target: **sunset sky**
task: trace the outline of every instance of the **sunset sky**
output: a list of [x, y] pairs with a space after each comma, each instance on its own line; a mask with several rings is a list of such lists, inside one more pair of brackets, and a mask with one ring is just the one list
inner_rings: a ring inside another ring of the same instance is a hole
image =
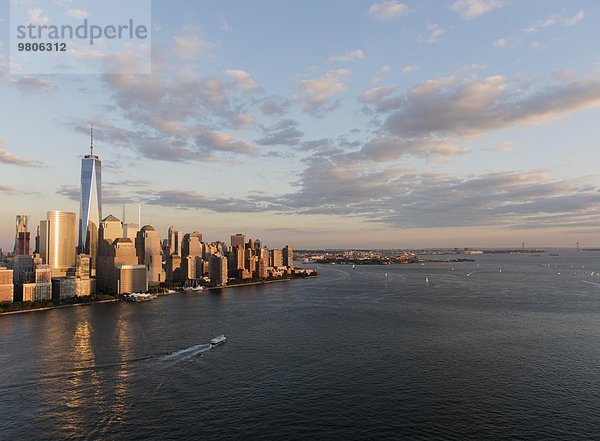
[[[9, 35], [10, 1], [0, 0], [0, 248], [13, 250], [15, 214], [29, 214], [35, 226], [48, 210], [78, 211], [80, 158], [89, 152], [89, 124], [95, 124], [95, 150], [103, 163], [103, 215], [122, 217], [122, 204], [126, 202], [129, 221], [137, 222], [137, 203], [142, 203], [143, 224], [152, 223], [164, 237], [170, 224], [182, 231], [202, 231], [207, 240], [226, 240], [238, 231], [276, 247], [292, 242], [296, 248], [333, 247], [370, 247], [503, 246], [576, 246], [600, 247], [600, 48], [597, 28], [600, 21], [600, 2], [593, 0], [386, 0], [381, 2], [352, 0], [152, 1], [152, 75], [49, 75], [9, 74]], [[26, 1], [30, 18], [53, 24], [68, 16], [95, 18], [100, 2], [70, 0]], [[102, 53], [89, 56], [89, 62], [106, 65]]]

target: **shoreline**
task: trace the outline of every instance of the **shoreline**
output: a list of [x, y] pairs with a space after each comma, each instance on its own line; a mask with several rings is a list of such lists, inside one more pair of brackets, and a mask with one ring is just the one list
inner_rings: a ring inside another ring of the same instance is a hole
[[[56, 309], [91, 305], [95, 304], [117, 302], [122, 300], [118, 298], [108, 299], [71, 304], [52, 306], [48, 306], [37, 308], [31, 308], [14, 311], [0, 312], [0, 316], [34, 312], [47, 311]], [[229, 285], [218, 287], [207, 287], [203, 290], [196, 293], [200, 293], [212, 290], [242, 287], [247, 286], [253, 286], [271, 283], [291, 281], [297, 279], [306, 279], [301, 277], [296, 278], [289, 278], [254, 282]], [[161, 297], [170, 295], [186, 293], [182, 288], [181, 290], [177, 290], [173, 293], [158, 293], [157, 296]], [[305, 278], [318, 277], [316, 276], [310, 276]]]
[[33, 312], [46, 311], [56, 309], [83, 306], [102, 303], [107, 303], [119, 301], [116, 297], [115, 299], [107, 299], [80, 303], [60, 305], [54, 306], [49, 306], [37, 308], [31, 308], [14, 311], [0, 312], [0, 316], [17, 314]]

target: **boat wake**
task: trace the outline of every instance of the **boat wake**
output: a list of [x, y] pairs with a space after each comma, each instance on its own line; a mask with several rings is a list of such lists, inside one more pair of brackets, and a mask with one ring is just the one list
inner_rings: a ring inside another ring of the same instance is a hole
[[168, 354], [164, 355], [160, 358], [163, 362], [164, 361], [185, 360], [194, 357], [211, 349], [212, 345], [210, 344], [199, 344], [201, 345], [196, 345], [186, 348], [172, 352]]

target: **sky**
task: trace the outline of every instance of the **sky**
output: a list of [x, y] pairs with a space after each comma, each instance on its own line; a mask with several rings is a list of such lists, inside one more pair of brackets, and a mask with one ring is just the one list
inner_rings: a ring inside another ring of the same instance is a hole
[[[521, 247], [572, 246], [600, 247], [600, 48], [597, 37], [600, 3], [594, 0], [325, 0], [151, 1], [151, 74], [31, 74], [10, 63], [10, 1], [0, 0], [0, 248], [13, 249], [15, 214], [31, 214], [30, 225], [37, 225], [48, 210], [79, 211], [80, 158], [89, 152], [89, 125], [94, 124], [94, 151], [103, 162], [103, 214], [121, 217], [125, 203], [127, 221], [137, 222], [138, 203], [142, 203], [142, 223], [155, 225], [164, 239], [170, 224], [181, 231], [202, 231], [207, 240], [227, 240], [231, 234], [243, 233], [277, 248], [291, 242], [297, 248]], [[26, 14], [35, 22], [55, 23], [68, 17], [95, 19], [101, 3], [81, 0], [25, 1]], [[81, 53], [87, 62], [102, 70], [112, 62], [102, 53]], [[135, 54], [118, 59], [126, 68], [136, 65]]]

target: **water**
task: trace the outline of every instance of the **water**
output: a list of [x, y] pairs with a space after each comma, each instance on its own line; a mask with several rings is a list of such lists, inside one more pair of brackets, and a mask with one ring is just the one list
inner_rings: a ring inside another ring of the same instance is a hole
[[[343, 439], [580, 439], [597, 437], [600, 415], [600, 252], [560, 253], [560, 257], [516, 255], [475, 256], [478, 262], [395, 266], [321, 266], [320, 278], [192, 294], [178, 294], [139, 304], [112, 303], [0, 317], [0, 439]], [[229, 338], [225, 344], [210, 348], [209, 340], [223, 333]]]

